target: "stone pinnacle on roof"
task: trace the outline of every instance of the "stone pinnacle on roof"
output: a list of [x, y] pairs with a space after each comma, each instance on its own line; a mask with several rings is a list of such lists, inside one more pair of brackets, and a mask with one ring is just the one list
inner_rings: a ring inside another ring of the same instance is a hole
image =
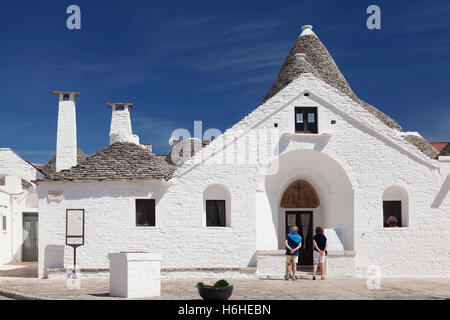
[[[323, 81], [345, 94], [379, 119], [388, 126], [401, 131], [401, 126], [392, 119], [374, 107], [359, 99], [352, 90], [328, 51], [313, 31], [311, 25], [306, 25], [302, 27], [302, 32], [292, 47], [275, 81], [262, 102], [266, 102], [303, 73], [311, 73]], [[306, 54], [305, 59], [300, 59], [296, 58], [298, 54]]]
[[303, 26], [302, 27], [302, 34], [301, 32], [300, 37], [310, 35], [314, 35], [316, 34], [312, 31], [313, 27], [312, 25], [305, 25]]

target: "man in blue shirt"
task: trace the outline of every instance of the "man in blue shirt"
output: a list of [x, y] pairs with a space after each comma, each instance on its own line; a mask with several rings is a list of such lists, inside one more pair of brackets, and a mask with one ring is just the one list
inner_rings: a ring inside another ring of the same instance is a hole
[[290, 233], [286, 236], [285, 244], [286, 248], [286, 273], [285, 280], [288, 280], [290, 277], [290, 268], [292, 263], [292, 270], [293, 274], [292, 279], [296, 281], [296, 272], [299, 254], [299, 250], [301, 247], [302, 241], [302, 237], [298, 233], [298, 226], [293, 226]]

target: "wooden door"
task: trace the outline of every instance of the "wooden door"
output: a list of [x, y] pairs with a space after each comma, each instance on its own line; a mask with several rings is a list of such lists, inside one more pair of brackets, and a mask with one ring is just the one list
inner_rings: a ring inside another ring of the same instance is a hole
[[22, 261], [38, 261], [38, 214], [32, 214], [24, 213], [23, 218], [23, 232], [22, 255]]
[[313, 246], [312, 242], [313, 234], [313, 212], [309, 211], [286, 211], [286, 235], [289, 233], [292, 226], [297, 226], [300, 234], [302, 238], [302, 245], [300, 249], [299, 256], [299, 265], [305, 266], [309, 266], [313, 265]]

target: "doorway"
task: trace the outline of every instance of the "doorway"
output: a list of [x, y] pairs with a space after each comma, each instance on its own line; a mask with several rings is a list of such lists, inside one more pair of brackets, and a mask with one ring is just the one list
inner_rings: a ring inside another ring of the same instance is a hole
[[38, 213], [23, 213], [23, 231], [22, 254], [22, 261], [27, 262], [38, 261]]
[[299, 251], [299, 266], [313, 266], [313, 245], [312, 241], [313, 235], [313, 211], [286, 211], [286, 236], [290, 231], [291, 227], [296, 226], [298, 227], [299, 233], [302, 238], [302, 243], [301, 247]]

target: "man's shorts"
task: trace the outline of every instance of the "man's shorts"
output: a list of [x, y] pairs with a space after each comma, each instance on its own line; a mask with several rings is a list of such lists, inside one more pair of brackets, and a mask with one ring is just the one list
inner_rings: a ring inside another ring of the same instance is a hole
[[286, 263], [290, 263], [292, 262], [296, 264], [298, 263], [298, 256], [292, 255], [286, 255]]
[[320, 253], [318, 251], [314, 250], [313, 256], [314, 264], [324, 263], [325, 261], [325, 255], [320, 255]]

